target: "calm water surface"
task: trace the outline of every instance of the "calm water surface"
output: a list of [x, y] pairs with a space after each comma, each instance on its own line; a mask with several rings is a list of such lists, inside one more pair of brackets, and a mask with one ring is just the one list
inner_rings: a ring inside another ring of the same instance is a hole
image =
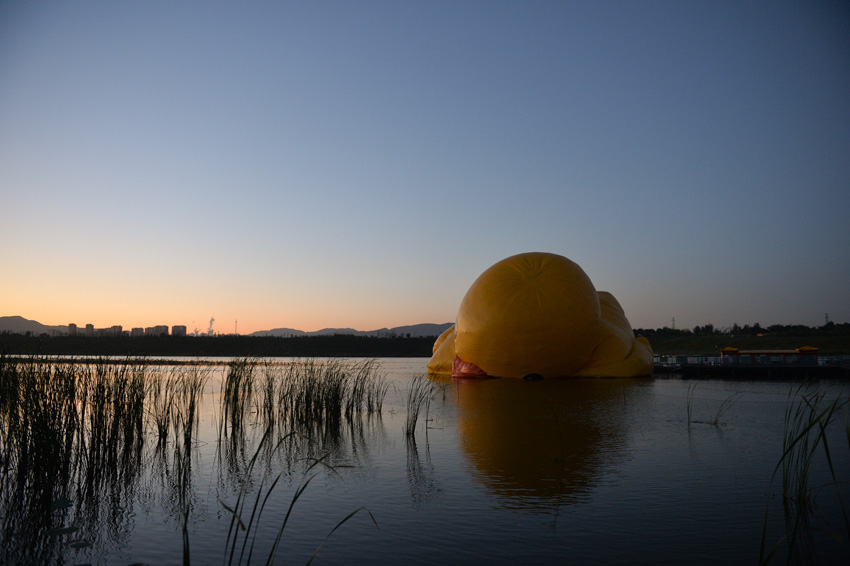
[[[300, 484], [313, 477], [291, 509], [276, 555], [276, 564], [304, 564], [318, 549], [314, 564], [555, 563], [656, 564], [758, 564], [766, 515], [766, 549], [772, 549], [786, 533], [786, 507], [781, 496], [781, 474], [771, 481], [783, 450], [783, 429], [792, 383], [689, 381], [673, 378], [525, 382], [505, 380], [440, 383], [435, 387], [426, 418], [423, 411], [413, 437], [405, 436], [406, 398], [416, 376], [424, 372], [427, 359], [379, 359], [390, 386], [380, 417], [364, 417], [325, 441], [304, 442], [299, 451], [262, 451], [251, 475], [244, 471], [260, 440], [259, 428], [246, 427], [244, 444], [228, 448], [220, 443], [222, 367], [213, 369], [201, 401], [198, 435], [193, 444], [189, 474], [182, 475], [174, 444], [156, 453], [148, 438], [139, 472], [115, 484], [95, 507], [71, 500], [54, 507], [54, 526], [79, 526], [73, 537], [58, 534], [61, 564], [180, 564], [184, 556], [182, 496], [189, 498], [186, 528], [192, 563], [222, 564], [231, 516], [225, 507], [235, 507], [242, 487], [249, 503], [242, 519], [246, 521], [258, 492], [265, 494], [271, 478], [283, 471], [257, 523], [253, 562], [264, 563]], [[823, 458], [818, 458], [810, 483], [815, 503], [801, 543], [808, 551], [794, 559], [826, 564], [845, 564], [850, 552], [839, 496], [850, 505], [850, 450], [845, 406], [831, 429], [830, 446], [837, 487]], [[4, 506], [3, 548], [6, 559], [19, 552], [13, 508]], [[811, 386], [829, 401], [849, 394], [846, 383], [819, 383]], [[324, 456], [333, 469], [320, 465], [305, 475], [311, 458]], [[781, 542], [772, 563], [786, 563], [787, 546]], [[724, 401], [735, 402], [711, 425]], [[359, 508], [358, 512], [328, 536], [339, 522]]]

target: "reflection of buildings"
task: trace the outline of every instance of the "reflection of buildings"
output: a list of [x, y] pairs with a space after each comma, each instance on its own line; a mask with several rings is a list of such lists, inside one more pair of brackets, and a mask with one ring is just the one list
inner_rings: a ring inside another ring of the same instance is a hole
[[474, 468], [474, 474], [506, 507], [546, 509], [574, 500], [594, 486], [603, 470], [620, 457], [620, 448], [624, 443], [627, 421], [626, 391], [639, 391], [641, 379], [572, 379], [531, 382], [507, 379], [459, 381], [455, 384], [457, 403], [459, 407], [458, 426], [462, 447]]

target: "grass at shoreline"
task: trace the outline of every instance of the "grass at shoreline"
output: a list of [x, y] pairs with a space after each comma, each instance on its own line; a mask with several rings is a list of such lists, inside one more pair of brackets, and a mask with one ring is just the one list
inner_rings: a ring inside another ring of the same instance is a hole
[[[112, 526], [105, 517], [114, 515], [109, 510], [131, 506], [143, 484], [161, 485], [168, 498], [162, 517], [182, 525], [183, 564], [190, 564], [190, 527], [196, 514], [198, 473], [193, 471], [199, 444], [200, 409], [205, 400], [220, 398], [217, 427], [218, 488], [236, 486], [240, 500], [255, 491], [264, 504], [280, 479], [307, 465], [266, 562], [271, 563], [293, 506], [318, 472], [344, 466], [334, 461], [348, 449], [355, 450], [366, 424], [380, 421], [383, 401], [390, 385], [375, 360], [305, 360], [284, 364], [242, 358], [229, 361], [220, 392], [204, 392], [212, 370], [198, 365], [162, 369], [139, 359], [112, 360], [92, 359], [82, 363], [58, 363], [55, 359], [34, 357], [21, 361], [0, 354], [0, 531], [0, 563], [62, 563], [78, 548], [91, 548], [96, 556], [103, 550], [110, 531], [127, 532], [131, 515], [120, 514]], [[242, 525], [241, 507], [219, 499], [223, 508], [234, 516], [231, 526]], [[256, 526], [263, 507], [246, 512], [244, 519]], [[248, 564], [252, 556], [232, 562], [235, 543], [227, 537], [231, 563]], [[330, 530], [329, 536], [358, 512], [362, 507], [350, 513]], [[241, 536], [256, 538], [256, 529]], [[254, 475], [254, 462], [264, 464]], [[248, 463], [246, 457], [253, 448], [255, 455]], [[267, 485], [269, 473], [277, 479]]]

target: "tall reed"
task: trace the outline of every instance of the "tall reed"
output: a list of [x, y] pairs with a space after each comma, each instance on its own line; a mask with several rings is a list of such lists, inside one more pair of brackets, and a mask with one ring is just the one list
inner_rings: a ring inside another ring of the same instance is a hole
[[[210, 370], [198, 365], [163, 370], [136, 359], [66, 363], [44, 358], [14, 361], [0, 355], [0, 510], [2, 544], [0, 563], [61, 563], [68, 548], [63, 544], [73, 532], [75, 549], [97, 544], [104, 535], [103, 514], [107, 512], [120, 521], [113, 509], [132, 504], [146, 468], [144, 447], [148, 438], [156, 454], [153, 465], [162, 465], [160, 478], [171, 495], [163, 499], [169, 513], [182, 524], [185, 564], [190, 562], [189, 528], [195, 505], [193, 465], [202, 404]], [[262, 456], [268, 469], [272, 458], [284, 452], [291, 462], [306, 462], [305, 475], [290, 505], [290, 510], [320, 469], [336, 469], [334, 451], [347, 431], [354, 431], [367, 418], [379, 418], [388, 386], [374, 361], [305, 361], [282, 366], [245, 358], [231, 363], [223, 379], [219, 420], [219, 453], [230, 453], [229, 466], [244, 493], [252, 489], [257, 459]], [[280, 478], [292, 470], [287, 464], [262, 484], [259, 513]], [[257, 450], [252, 458], [245, 457], [247, 445]]]
[[741, 392], [735, 392], [724, 400], [721, 403], [709, 423], [715, 426], [719, 426], [722, 424], [720, 420], [735, 404], [741, 395]]
[[[232, 507], [220, 500], [220, 504], [230, 515], [231, 519], [225, 544], [225, 564], [251, 564], [257, 539], [259, 523], [269, 500], [278, 485], [286, 470], [282, 470], [276, 474], [264, 473], [250, 508], [248, 498], [248, 482], [243, 484]], [[311, 460], [292, 496], [283, 519], [275, 535], [265, 561], [266, 565], [273, 564], [287, 526], [295, 506], [311, 483], [319, 474], [323, 468], [333, 471], [334, 467], [326, 463], [326, 455]], [[351, 512], [334, 526], [315, 550], [306, 564], [311, 564], [320, 550], [334, 532], [363, 509], [368, 513], [374, 525], [378, 527], [377, 521], [370, 511], [362, 507]], [[265, 446], [272, 441], [268, 430], [266, 431], [248, 465], [249, 476], [253, 470]], [[287, 438], [282, 438], [272, 447], [272, 451], [278, 450]]]
[[430, 404], [434, 389], [433, 383], [426, 374], [417, 374], [411, 381], [411, 385], [406, 397], [406, 405], [407, 413], [405, 425], [405, 436], [413, 438], [420, 413], [424, 407], [426, 424], [427, 430], [427, 420]]
[[210, 374], [210, 368], [196, 365], [191, 365], [182, 367], [177, 380], [176, 397], [174, 409], [179, 418], [180, 426], [184, 439], [184, 444], [190, 444], [194, 442], [195, 434], [200, 412], [200, 403], [202, 395]]
[[[84, 364], [59, 363], [42, 357], [16, 362], [0, 356], [0, 435], [3, 488], [0, 492], [0, 514], [4, 521], [4, 533], [9, 528], [21, 534], [12, 548], [4, 545], [0, 562], [54, 562], [60, 553], [58, 534], [75, 532], [78, 528], [54, 523], [65, 520], [65, 514], [56, 514], [55, 510], [65, 510], [75, 502], [79, 517], [85, 517], [84, 509], [98, 506], [104, 495], [116, 496], [135, 485], [141, 471], [142, 447], [144, 442], [145, 374], [142, 367], [130, 360], [115, 364], [99, 360]], [[74, 544], [88, 544], [85, 540]]]
[[[312, 359], [300, 360], [284, 364], [242, 359], [233, 361], [228, 368], [221, 396], [223, 420], [220, 426], [218, 453], [224, 465], [221, 469], [230, 477], [247, 474], [244, 464], [260, 436], [268, 433], [272, 440], [264, 445], [263, 460], [268, 467], [272, 458], [290, 458], [291, 464], [295, 455], [317, 457], [319, 447], [325, 451], [336, 452], [349, 437], [353, 442], [357, 430], [361, 430], [365, 419], [380, 417], [389, 384], [374, 360], [350, 361], [342, 359], [316, 360]], [[285, 450], [271, 451], [277, 440], [286, 437]]]
[[722, 401], [715, 412], [714, 416], [708, 421], [697, 420], [693, 418], [694, 399], [697, 383], [693, 382], [688, 386], [686, 402], [687, 422], [688, 429], [690, 431], [692, 423], [710, 424], [714, 426], [719, 426], [723, 424], [720, 419], [734, 406], [741, 395], [741, 392], [736, 392], [731, 395]]
[[172, 416], [175, 400], [177, 380], [175, 374], [172, 372], [166, 375], [153, 375], [148, 384], [148, 414], [156, 436], [157, 443], [160, 447], [167, 441], [172, 423]]
[[258, 360], [246, 358], [233, 361], [229, 364], [223, 387], [222, 401], [223, 405], [223, 424], [226, 431], [228, 426], [232, 434], [240, 434], [244, 429], [251, 405], [254, 391], [254, 375]]
[[687, 422], [688, 430], [690, 431], [693, 420], [693, 409], [694, 395], [697, 384], [695, 381], [688, 386], [686, 406], [687, 416]]
[[[816, 495], [829, 487], [835, 487], [835, 495], [840, 507], [846, 544], [850, 542], [850, 519], [840, 488], [846, 480], [838, 477], [834, 464], [834, 453], [830, 448], [827, 432], [842, 410], [846, 411], [849, 401], [841, 396], [827, 403], [824, 392], [808, 392], [806, 383], [789, 392], [784, 419], [783, 451], [771, 478], [771, 487], [779, 476], [781, 480], [781, 493], [786, 526], [785, 535], [770, 549], [766, 548], [768, 509], [766, 504], [759, 561], [764, 565], [773, 558], [783, 542], [787, 545], [788, 563], [810, 560], [815, 554], [811, 523]], [[826, 485], [811, 486], [812, 473], [818, 452], [825, 459], [831, 481]], [[847, 440], [847, 452], [850, 453], [850, 420], [844, 424]]]

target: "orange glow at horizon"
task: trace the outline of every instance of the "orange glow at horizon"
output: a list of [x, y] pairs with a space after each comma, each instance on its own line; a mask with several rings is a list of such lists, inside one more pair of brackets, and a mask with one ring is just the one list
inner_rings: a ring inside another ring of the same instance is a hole
[[124, 330], [162, 325], [170, 327], [177, 325], [185, 326], [190, 334], [197, 329], [201, 333], [207, 333], [212, 318], [214, 333], [244, 335], [277, 328], [288, 328], [310, 332], [328, 328], [351, 328], [364, 331], [423, 323], [442, 323], [451, 321], [454, 315], [448, 314], [454, 306], [445, 308], [413, 308], [395, 304], [381, 305], [375, 302], [346, 304], [340, 300], [318, 300], [314, 298], [273, 305], [251, 304], [232, 304], [219, 300], [208, 306], [203, 298], [190, 302], [160, 295], [155, 302], [151, 297], [129, 296], [121, 291], [100, 293], [85, 293], [78, 288], [69, 293], [54, 290], [36, 289], [25, 296], [18, 296], [13, 303], [6, 302], [0, 303], [0, 316], [20, 316], [50, 326], [66, 326], [72, 323], [82, 328], [91, 323], [95, 328], [108, 328], [119, 324]]

